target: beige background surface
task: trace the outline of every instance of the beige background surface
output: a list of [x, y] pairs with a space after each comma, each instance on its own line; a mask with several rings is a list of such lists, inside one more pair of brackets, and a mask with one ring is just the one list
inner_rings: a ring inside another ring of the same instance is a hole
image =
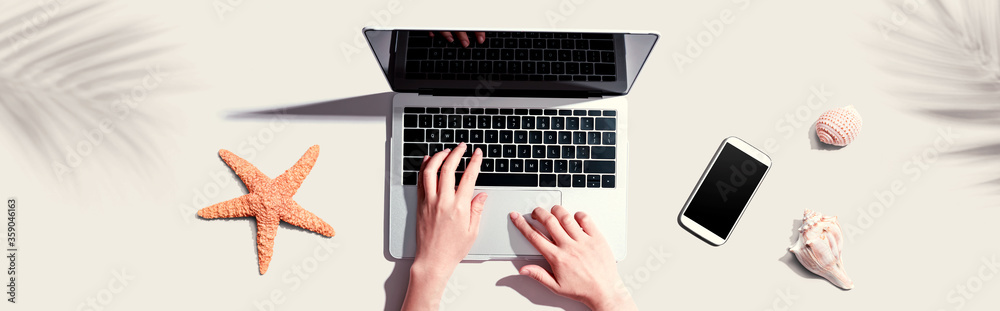
[[[240, 113], [388, 92], [388, 87], [359, 34], [368, 23], [394, 27], [505, 27], [657, 30], [662, 37], [628, 98], [631, 121], [628, 258], [617, 265], [641, 310], [823, 310], [875, 309], [918, 310], [988, 310], [1000, 305], [1000, 280], [977, 276], [1000, 251], [996, 238], [996, 185], [984, 185], [996, 163], [947, 155], [918, 170], [912, 158], [970, 146], [997, 133], [910, 112], [886, 90], [898, 82], [879, 69], [889, 61], [878, 49], [885, 42], [874, 23], [891, 18], [892, 8], [879, 1], [714, 0], [710, 1], [400, 1], [392, 14], [387, 1], [198, 1], [132, 1], [117, 4], [115, 18], [148, 20], [166, 29], [152, 42], [168, 44], [165, 87], [136, 109], [148, 109], [168, 123], [146, 138], [157, 147], [147, 152], [164, 156], [152, 177], [125, 179], [96, 166], [100, 157], [114, 158], [114, 148], [100, 148], [73, 173], [79, 178], [56, 183], [48, 166], [32, 166], [30, 151], [10, 148], [0, 153], [0, 195], [19, 198], [21, 245], [17, 310], [76, 310], [90, 299], [106, 302], [105, 310], [163, 310], [180, 308], [234, 310], [397, 309], [406, 286], [408, 263], [388, 261], [383, 254], [385, 121], [390, 96], [382, 95], [324, 105], [328, 112], [310, 116], [291, 115], [237, 118]], [[193, 213], [201, 206], [242, 195], [245, 191], [216, 155], [219, 147], [236, 151], [272, 177], [283, 172], [312, 144], [322, 145], [318, 163], [294, 199], [330, 223], [338, 233], [332, 240], [282, 224], [277, 239], [269, 273], [258, 276], [253, 221], [248, 219], [205, 221]], [[763, 148], [769, 138], [779, 147], [769, 150], [775, 165], [727, 245], [712, 248], [678, 227], [675, 218], [719, 142], [732, 134]], [[580, 304], [555, 296], [529, 278], [516, 276], [519, 264], [504, 261], [460, 265], [447, 288], [443, 310], [582, 309]], [[839, 217], [850, 237], [845, 246], [846, 267], [857, 288], [845, 292], [805, 272], [786, 254], [794, 224], [806, 207]], [[826, 109], [854, 104], [866, 120], [859, 140], [837, 151], [815, 150], [809, 142], [809, 124]], [[680, 52], [726, 9], [736, 18], [680, 71], [672, 55]], [[906, 190], [869, 222], [865, 211], [896, 183]], [[981, 289], [960, 304], [952, 292], [973, 282], [980, 279]], [[833, 95], [810, 108], [811, 88], [822, 88]], [[954, 144], [936, 144], [942, 130], [954, 132]], [[798, 113], [805, 121], [799, 127], [779, 122]], [[237, 4], [219, 18], [213, 3]], [[113, 284], [123, 269], [131, 278], [123, 288]], [[262, 141], [259, 148], [249, 147], [253, 136]], [[5, 143], [27, 138], [4, 136]]]

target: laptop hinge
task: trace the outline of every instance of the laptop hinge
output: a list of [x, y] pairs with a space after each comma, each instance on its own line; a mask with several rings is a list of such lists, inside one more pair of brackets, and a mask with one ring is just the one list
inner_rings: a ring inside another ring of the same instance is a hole
[[606, 95], [600, 92], [592, 91], [573, 91], [551, 90], [494, 90], [490, 92], [482, 90], [452, 89], [420, 89], [416, 92], [420, 95], [443, 96], [465, 96], [488, 97], [528, 97], [551, 98], [588, 98], [595, 97], [599, 98]]

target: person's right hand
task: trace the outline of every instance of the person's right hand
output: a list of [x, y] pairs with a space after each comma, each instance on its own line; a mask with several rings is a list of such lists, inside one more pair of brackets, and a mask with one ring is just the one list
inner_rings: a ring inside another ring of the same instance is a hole
[[531, 277], [559, 295], [580, 301], [593, 310], [637, 310], [636, 306], [618, 274], [614, 257], [609, 245], [590, 217], [581, 211], [573, 215], [563, 207], [556, 205], [549, 211], [539, 207], [534, 209], [531, 217], [543, 224], [553, 239], [550, 240], [529, 224], [523, 216], [516, 212], [510, 213], [510, 218], [518, 229], [552, 266], [552, 273], [537, 265], [527, 265], [521, 268], [519, 274]]
[[[449, 42], [453, 42], [457, 39], [463, 47], [468, 47], [470, 44], [470, 39], [467, 32], [457, 32], [444, 31], [438, 32], [443, 38]], [[485, 32], [474, 32], [476, 39], [477, 43], [481, 44], [485, 42]], [[435, 36], [435, 32], [429, 32], [430, 36], [433, 37]]]

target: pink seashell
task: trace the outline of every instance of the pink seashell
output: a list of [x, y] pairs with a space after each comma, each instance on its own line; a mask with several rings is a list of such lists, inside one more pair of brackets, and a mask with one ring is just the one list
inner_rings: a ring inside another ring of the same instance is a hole
[[846, 274], [842, 257], [843, 243], [843, 235], [836, 216], [824, 216], [819, 213], [807, 209], [804, 213], [803, 222], [799, 230], [800, 234], [796, 242], [789, 249], [797, 258], [802, 265], [810, 271], [825, 278], [835, 285], [843, 289], [852, 289], [854, 286], [853, 282]]
[[837, 146], [845, 146], [853, 141], [859, 133], [862, 126], [862, 118], [853, 106], [847, 106], [845, 107], [832, 109], [822, 114], [816, 124], [816, 133], [820, 140], [824, 143]]

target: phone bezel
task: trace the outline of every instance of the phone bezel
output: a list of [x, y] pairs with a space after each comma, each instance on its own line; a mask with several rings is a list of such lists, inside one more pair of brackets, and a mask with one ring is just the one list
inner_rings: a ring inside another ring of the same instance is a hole
[[[746, 210], [746, 208], [752, 200], [767, 174], [770, 170], [772, 163], [771, 159], [761, 151], [739, 138], [734, 136], [730, 136], [723, 140], [719, 147], [688, 198], [678, 217], [678, 221], [681, 226], [694, 235], [706, 242], [714, 246], [720, 246], [726, 243], [732, 234]], [[704, 181], [708, 174], [714, 167], [719, 156], [728, 143], [766, 166], [764, 174], [761, 178], [761, 182], [757, 184], [746, 203], [741, 210], [740, 214], [730, 230], [726, 237], [721, 237], [705, 228], [695, 221], [689, 218], [684, 215], [695, 195], [702, 186]]]

